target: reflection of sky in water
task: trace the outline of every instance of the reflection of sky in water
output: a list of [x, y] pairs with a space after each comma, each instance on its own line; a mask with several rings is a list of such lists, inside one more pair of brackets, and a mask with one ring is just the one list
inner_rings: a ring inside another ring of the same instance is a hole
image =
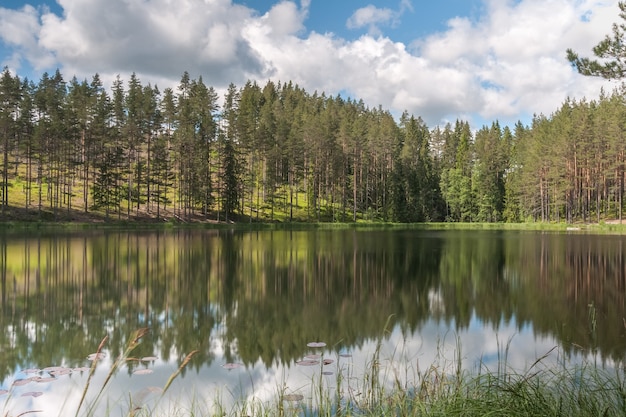
[[[554, 349], [559, 343], [550, 337], [536, 337], [531, 326], [526, 326], [519, 330], [514, 322], [501, 323], [498, 329], [486, 328], [474, 315], [467, 329], [457, 332], [451, 329], [455, 326], [429, 319], [416, 334], [403, 335], [399, 326], [395, 327], [380, 344], [381, 381], [391, 387], [396, 378], [409, 385], [432, 366], [436, 366], [440, 373], [455, 374], [459, 347], [463, 370], [475, 374], [479, 369], [496, 372], [503, 359], [511, 372], [525, 372], [537, 359], [547, 355], [537, 367], [559, 366], [583, 361], [581, 357], [570, 358], [565, 362], [560, 349]], [[377, 345], [377, 340], [371, 340], [350, 351], [351, 357], [342, 357], [332, 349], [333, 341], [328, 341], [328, 347], [321, 349], [302, 348], [302, 357], [313, 352], [335, 361], [322, 369], [333, 374], [320, 376], [320, 365], [308, 367], [277, 363], [268, 369], [260, 360], [252, 366], [228, 370], [222, 367], [225, 363], [223, 346], [214, 342], [211, 348], [216, 359], [209, 365], [202, 366], [198, 371], [190, 367], [175, 380], [165, 398], [159, 404], [167, 410], [169, 406], [176, 410], [192, 408], [211, 415], [216, 401], [228, 410], [232, 407], [241, 407], [243, 403], [256, 401], [271, 407], [276, 403], [279, 392], [303, 394], [305, 403], [313, 403], [316, 397], [315, 389], [321, 383], [332, 391], [336, 388], [338, 371], [342, 376], [342, 394], [357, 396]], [[33, 374], [17, 372], [14, 377], [3, 381], [1, 388], [12, 392], [0, 396], [0, 402], [3, 406], [2, 414], [17, 415], [25, 411], [42, 410], [37, 416], [54, 416], [74, 414], [87, 380], [87, 372], [76, 372], [45, 383], [31, 382], [25, 385], [11, 387], [14, 380], [27, 378]], [[159, 359], [151, 363], [139, 365], [134, 369], [147, 367], [155, 371], [147, 375], [131, 375], [126, 365], [120, 369], [107, 388], [101, 407], [110, 407], [109, 414], [116, 415], [128, 410], [130, 398], [136, 403], [144, 400], [153, 405], [159, 394], [153, 387], [163, 387], [187, 353], [173, 352], [169, 363]], [[89, 392], [92, 399], [104, 382], [113, 361], [109, 356], [99, 362], [95, 375], [90, 384]], [[43, 392], [39, 397], [21, 396], [29, 392]], [[44, 367], [44, 364], [32, 364], [32, 367]], [[89, 366], [86, 359], [82, 366]]]

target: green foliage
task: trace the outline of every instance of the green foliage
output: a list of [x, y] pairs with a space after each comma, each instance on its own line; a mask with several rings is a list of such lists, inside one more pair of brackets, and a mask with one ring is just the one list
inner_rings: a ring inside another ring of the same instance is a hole
[[110, 211], [114, 210], [118, 208], [123, 197], [122, 189], [120, 185], [122, 177], [121, 169], [123, 160], [123, 152], [121, 148], [118, 147], [106, 150], [100, 162], [97, 166], [97, 174], [92, 188], [92, 192], [94, 204], [93, 209], [104, 209], [108, 218]]
[[[0, 201], [2, 210], [17, 205], [57, 218], [60, 212], [100, 210], [124, 219], [146, 216], [182, 221], [201, 220], [291, 221], [357, 222], [362, 221], [425, 222], [434, 221], [467, 222], [536, 221], [597, 222], [622, 218], [626, 177], [625, 89], [603, 94], [595, 101], [569, 99], [551, 115], [536, 115], [530, 126], [501, 127], [497, 121], [474, 132], [465, 120], [430, 129], [420, 117], [404, 113], [397, 122], [387, 110], [368, 108], [362, 101], [307, 92], [291, 82], [282, 84], [270, 81], [261, 86], [251, 81], [240, 88], [231, 83], [221, 109], [215, 89], [185, 71], [176, 90], [159, 90], [132, 74], [127, 84], [118, 77], [107, 92], [96, 73], [91, 82], [73, 79], [67, 84], [60, 73], [42, 75], [38, 83], [22, 80], [5, 69], [0, 79], [0, 146], [1, 156]], [[621, 77], [625, 25], [614, 25], [614, 33], [593, 50], [600, 59], [614, 59], [604, 64], [580, 58], [570, 51], [570, 60], [584, 74]], [[620, 1], [621, 19], [626, 18], [626, 5]]]

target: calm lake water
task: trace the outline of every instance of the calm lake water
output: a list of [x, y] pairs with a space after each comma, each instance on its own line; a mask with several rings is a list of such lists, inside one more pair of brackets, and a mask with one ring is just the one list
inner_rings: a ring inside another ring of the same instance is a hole
[[[544, 355], [541, 366], [563, 366], [588, 359], [607, 367], [626, 358], [626, 293], [625, 236], [567, 233], [482, 231], [348, 230], [324, 231], [275, 231], [175, 230], [152, 232], [104, 232], [22, 235], [0, 234], [0, 402], [3, 415], [41, 409], [37, 415], [73, 415], [86, 383], [90, 359], [104, 337], [108, 336], [88, 392], [91, 399], [104, 382], [109, 369], [138, 328], [151, 329], [130, 356], [145, 359], [127, 362], [116, 372], [101, 402], [118, 416], [117, 409], [152, 401], [189, 352], [198, 351], [167, 391], [179, 403], [211, 410], [216, 400], [226, 406], [246, 400], [274, 401], [279, 391], [311, 398], [316, 384], [335, 388], [339, 374], [344, 380], [340, 395], [359, 396], [364, 376], [379, 345], [382, 381], [414, 380], [434, 364], [443, 372], [454, 372], [459, 357], [464, 371], [495, 370], [504, 358], [511, 369], [523, 372]], [[298, 361], [332, 359], [328, 365], [301, 366]], [[308, 347], [309, 342], [325, 342], [325, 348]]]

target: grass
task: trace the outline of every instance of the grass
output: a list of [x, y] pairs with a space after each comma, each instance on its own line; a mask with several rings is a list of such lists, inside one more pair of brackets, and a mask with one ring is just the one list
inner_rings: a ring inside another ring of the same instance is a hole
[[231, 223], [208, 221], [199, 217], [190, 221], [179, 221], [175, 218], [165, 221], [146, 216], [137, 216], [119, 219], [115, 217], [106, 220], [102, 214], [94, 212], [86, 213], [78, 211], [59, 211], [56, 215], [46, 210], [40, 213], [33, 209], [27, 209], [10, 206], [0, 218], [0, 230], [21, 232], [30, 230], [37, 231], [45, 230], [54, 231], [60, 230], [69, 231], [100, 229], [139, 230], [149, 229], [153, 230], [190, 228], [256, 230], [343, 230], [347, 229], [370, 230], [396, 229], [413, 230], [495, 230], [560, 232], [577, 233], [626, 234], [626, 224], [608, 223], [572, 225], [564, 222], [556, 223], [537, 222], [519, 223], [456, 223], [450, 222], [405, 224], [376, 221], [363, 221], [342, 223], [294, 221], [250, 222], [244, 217], [239, 218], [237, 222]]
[[[490, 370], [481, 365], [478, 372], [471, 373], [463, 370], [460, 343], [457, 339], [454, 359], [446, 359], [443, 351], [425, 370], [415, 365], [398, 365], [401, 361], [394, 359], [406, 352], [394, 352], [389, 359], [381, 356], [381, 340], [361, 371], [355, 371], [355, 367], [337, 365], [338, 370], [332, 379], [323, 377], [324, 362], [313, 372], [309, 385], [297, 388], [298, 394], [284, 386], [277, 386], [274, 400], [235, 398], [233, 393], [227, 392], [233, 401], [226, 401], [217, 393], [214, 398], [191, 397], [188, 401], [164, 395], [196, 352], [190, 352], [161, 388], [151, 387], [147, 393], [156, 397], [148, 405], [136, 403], [129, 395], [128, 403], [108, 403], [107, 388], [114, 376], [126, 362], [148, 329], [140, 329], [132, 335], [125, 349], [113, 362], [104, 380], [97, 386], [92, 386], [98, 355], [108, 339], [103, 339], [96, 353], [77, 408], [71, 411], [63, 410], [63, 416], [88, 417], [104, 415], [118, 415], [121, 406], [126, 417], [154, 417], [177, 416], [198, 417], [221, 416], [235, 417], [248, 416], [268, 417], [309, 416], [511, 416], [569, 416], [626, 416], [626, 369], [623, 363], [617, 364], [610, 370], [591, 361], [570, 367], [564, 362], [557, 366], [544, 364], [551, 351], [539, 358], [526, 370], [521, 372], [510, 369], [506, 363], [506, 352], [499, 360], [496, 370]], [[2, 417], [17, 417], [42, 412], [37, 409], [13, 415], [6, 399]]]

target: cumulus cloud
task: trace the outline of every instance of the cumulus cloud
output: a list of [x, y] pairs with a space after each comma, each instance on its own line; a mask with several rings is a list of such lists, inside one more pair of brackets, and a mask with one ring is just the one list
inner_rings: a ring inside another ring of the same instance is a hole
[[373, 5], [368, 5], [358, 9], [350, 16], [345, 25], [350, 29], [357, 29], [367, 27], [369, 35], [378, 36], [382, 34], [381, 26], [388, 26], [395, 27], [400, 23], [400, 19], [406, 10], [413, 10], [412, 5], [409, 0], [402, 0], [398, 11], [387, 8], [379, 8]]
[[[262, 66], [261, 61], [250, 44], [241, 35], [241, 31], [252, 17], [252, 10], [231, 4], [229, 0], [214, 0], [210, 2], [199, 0], [155, 0], [151, 1], [97, 0], [87, 2], [79, 0], [58, 0], [64, 11], [63, 17], [48, 13], [43, 15], [39, 41], [47, 49], [54, 52], [60, 64], [70, 71], [81, 73], [87, 72], [122, 73], [136, 72], [141, 74], [177, 77], [186, 70], [193, 74], [207, 74], [219, 84], [240, 80], [248, 75], [256, 76]], [[230, 80], [234, 73], [238, 79]]]
[[23, 61], [28, 61], [33, 66], [38, 69], [47, 67], [54, 64], [54, 58], [50, 52], [39, 45], [37, 36], [39, 29], [39, 11], [28, 4], [19, 10], [7, 9], [0, 7], [0, 39], [10, 47], [15, 49], [13, 53], [3, 64], [13, 68], [19, 67]]
[[346, 39], [331, 33], [320, 34], [306, 26], [311, 0], [278, 1], [265, 13], [225, 0], [57, 0], [64, 13], [59, 16], [45, 9], [28, 6], [15, 10], [0, 7], [0, 41], [11, 51], [2, 62], [17, 69], [25, 62], [36, 69], [61, 69], [65, 76], [89, 77], [97, 72], [107, 81], [119, 74], [126, 79], [134, 71], [143, 82], [157, 83], [161, 87], [176, 85], [182, 73], [187, 70], [193, 78], [199, 76], [220, 91], [232, 82], [241, 86], [248, 78], [264, 83], [268, 79], [294, 82], [310, 91], [323, 91], [330, 95], [346, 92], [373, 107], [381, 105], [399, 115], [404, 110], [421, 117], [431, 126], [469, 116], [471, 122], [481, 120], [513, 122], [522, 115], [553, 112], [567, 97], [592, 98], [598, 95], [601, 86], [614, 87], [608, 82], [577, 75], [565, 59], [565, 49], [572, 48], [584, 55], [591, 55], [591, 48], [607, 34], [618, 17], [617, 0], [484, 0], [481, 16], [475, 20], [460, 16], [448, 21], [446, 29], [408, 44], [395, 41], [383, 35], [383, 28], [401, 24], [399, 16], [412, 8], [409, 0], [403, 0], [397, 10], [367, 6], [355, 11], [347, 22], [353, 28], [368, 28], [368, 33], [355, 39]]
[[348, 20], [346, 24], [348, 28], [353, 29], [369, 26], [371, 33], [379, 34], [381, 32], [377, 25], [384, 24], [388, 24], [394, 20], [395, 13], [390, 8], [378, 8], [372, 5], [368, 5], [355, 11], [353, 15]]

